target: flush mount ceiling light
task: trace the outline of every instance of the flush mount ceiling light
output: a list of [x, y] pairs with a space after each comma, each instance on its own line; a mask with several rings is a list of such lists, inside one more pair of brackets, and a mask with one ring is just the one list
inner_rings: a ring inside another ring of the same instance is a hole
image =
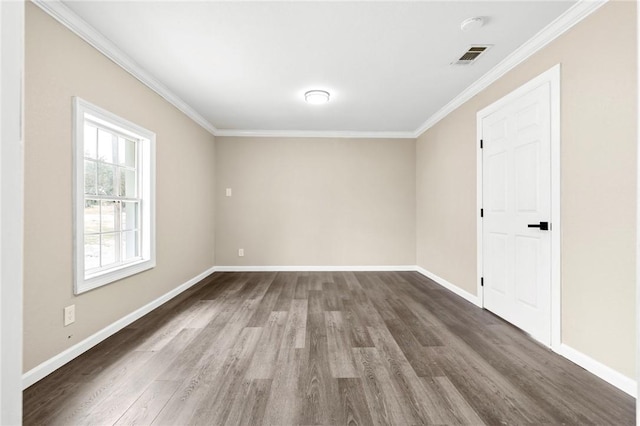
[[467, 32], [475, 30], [483, 26], [484, 22], [483, 18], [481, 17], [472, 17], [463, 21], [460, 26], [461, 30]]
[[304, 96], [307, 103], [314, 104], [323, 104], [328, 102], [330, 97], [329, 92], [322, 90], [311, 90], [306, 92]]

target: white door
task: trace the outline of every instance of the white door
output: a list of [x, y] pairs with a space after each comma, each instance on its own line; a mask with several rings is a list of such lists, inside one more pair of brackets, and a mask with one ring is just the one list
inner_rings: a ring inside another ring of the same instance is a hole
[[483, 295], [485, 308], [524, 330], [534, 338], [548, 345], [551, 340], [551, 229], [544, 229], [546, 224], [551, 228], [551, 113], [550, 84], [546, 82], [506, 102], [498, 102], [498, 107], [481, 118], [482, 140], [482, 189], [483, 217], [482, 221], [483, 269]]

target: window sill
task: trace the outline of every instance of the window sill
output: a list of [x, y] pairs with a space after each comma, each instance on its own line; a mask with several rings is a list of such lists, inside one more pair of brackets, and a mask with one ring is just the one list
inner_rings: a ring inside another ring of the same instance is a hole
[[87, 278], [81, 277], [76, 277], [74, 288], [74, 294], [78, 295], [94, 289], [114, 282], [134, 275], [153, 268], [156, 266], [154, 259], [145, 259], [123, 265], [118, 267], [97, 273]]

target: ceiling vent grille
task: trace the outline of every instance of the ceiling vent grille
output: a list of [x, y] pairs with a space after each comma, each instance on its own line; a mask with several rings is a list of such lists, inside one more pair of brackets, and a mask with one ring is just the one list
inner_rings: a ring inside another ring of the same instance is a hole
[[452, 63], [452, 65], [470, 65], [474, 63], [477, 59], [491, 47], [490, 45], [475, 45], [468, 48], [457, 60]]

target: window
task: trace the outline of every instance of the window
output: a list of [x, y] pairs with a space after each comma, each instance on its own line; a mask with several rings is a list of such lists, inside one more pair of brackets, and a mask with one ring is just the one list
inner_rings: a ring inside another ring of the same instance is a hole
[[155, 134], [76, 97], [74, 101], [75, 185], [74, 201], [75, 239], [74, 243], [75, 257], [75, 295], [155, 267], [155, 195], [154, 191], [155, 169]]

